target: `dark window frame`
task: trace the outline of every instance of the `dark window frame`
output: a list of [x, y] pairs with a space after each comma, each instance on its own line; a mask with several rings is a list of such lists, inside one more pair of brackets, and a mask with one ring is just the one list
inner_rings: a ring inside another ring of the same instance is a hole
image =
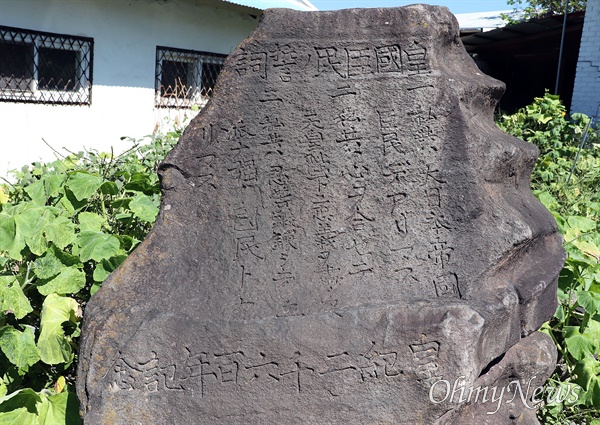
[[196, 106], [203, 106], [211, 96], [217, 77], [221, 70], [227, 55], [223, 54], [161, 46], [156, 46], [155, 76], [155, 108], [170, 108], [181, 109], [192, 108]]
[[[0, 49], [18, 51], [14, 46], [29, 46], [21, 54], [27, 55], [24, 60], [6, 55], [0, 59], [0, 102], [8, 102], [77, 105], [91, 105], [93, 73], [93, 52], [94, 42], [93, 38], [4, 26], [0, 26]], [[8, 75], [9, 70], [15, 70], [22, 61], [27, 68], [15, 74]]]

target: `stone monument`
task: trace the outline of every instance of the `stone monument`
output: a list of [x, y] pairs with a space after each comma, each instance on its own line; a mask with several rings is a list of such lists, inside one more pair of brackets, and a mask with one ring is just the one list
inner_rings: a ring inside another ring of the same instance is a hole
[[[542, 385], [553, 369], [557, 355], [549, 338], [535, 332], [556, 309], [556, 279], [565, 259], [555, 221], [530, 192], [529, 177], [538, 152], [535, 147], [501, 132], [493, 123], [493, 110], [504, 89], [503, 84], [481, 73], [461, 45], [457, 22], [446, 8], [415, 5], [401, 8], [303, 12], [280, 9], [266, 10], [258, 28], [228, 57], [213, 96], [160, 167], [164, 196], [158, 221], [147, 239], [107, 281], [87, 306], [81, 347], [78, 391], [86, 424], [484, 424], [537, 423], [529, 398], [533, 387]], [[473, 388], [488, 389], [487, 399], [466, 396]], [[521, 383], [524, 396], [517, 395], [515, 379]], [[500, 388], [508, 388], [500, 401]]]

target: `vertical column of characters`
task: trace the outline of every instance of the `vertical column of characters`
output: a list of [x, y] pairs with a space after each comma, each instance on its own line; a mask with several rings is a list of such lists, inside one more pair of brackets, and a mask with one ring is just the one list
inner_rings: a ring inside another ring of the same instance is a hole
[[290, 255], [291, 249], [297, 249], [295, 223], [292, 207], [293, 199], [291, 188], [291, 178], [286, 168], [279, 164], [271, 164], [269, 168], [268, 186], [269, 190], [269, 197], [272, 204], [271, 218], [272, 224], [272, 250], [271, 254], [275, 264], [271, 279], [274, 285], [274, 292], [273, 297], [281, 303], [286, 309], [293, 307], [294, 301], [290, 299], [290, 289], [294, 286], [296, 277], [292, 269]]
[[345, 160], [344, 174], [349, 185], [347, 196], [351, 203], [351, 215], [348, 220], [352, 231], [352, 236], [346, 247], [352, 259], [351, 264], [350, 275], [361, 275], [373, 273], [375, 267], [373, 247], [373, 230], [371, 224], [374, 220], [362, 206], [364, 199], [369, 171], [363, 158], [364, 144], [366, 140], [365, 123], [362, 114], [353, 107], [346, 107], [336, 114], [335, 118], [336, 130], [335, 142], [341, 147]]
[[301, 147], [304, 154], [305, 175], [311, 185], [310, 212], [314, 225], [314, 231], [313, 244], [316, 248], [317, 256], [315, 260], [320, 283], [319, 290], [330, 292], [338, 286], [342, 277], [339, 273], [340, 268], [330, 262], [332, 252], [338, 248], [335, 240], [338, 233], [334, 224], [335, 202], [330, 191], [330, 184], [332, 160], [326, 150], [324, 137], [325, 125], [315, 109], [310, 108], [303, 111], [302, 118], [302, 126]]
[[429, 237], [423, 259], [429, 266], [434, 275], [432, 277], [435, 296], [446, 298], [460, 298], [461, 295], [456, 271], [452, 269], [451, 259], [454, 249], [450, 242], [451, 226], [447, 211], [445, 211], [443, 204], [444, 195], [447, 188], [447, 182], [438, 169], [442, 160], [441, 140], [438, 135], [442, 133], [439, 119], [432, 111], [432, 107], [424, 106], [413, 109], [409, 112], [408, 117], [411, 123], [412, 135], [415, 144], [427, 159], [423, 189], [421, 195], [426, 202], [426, 209], [420, 220], [425, 224]]
[[[383, 154], [382, 173], [386, 181], [386, 189], [385, 196], [390, 202], [390, 212], [393, 222], [390, 234], [390, 251], [393, 259], [391, 269], [399, 283], [405, 284], [413, 284], [419, 282], [418, 273], [415, 269], [415, 242], [407, 237], [413, 229], [415, 218], [422, 212], [416, 210], [413, 198], [414, 197], [412, 181], [418, 173], [414, 163], [408, 158], [413, 157], [412, 147], [406, 141], [405, 131], [406, 127], [403, 123], [399, 111], [391, 107], [377, 109], [381, 144], [381, 150]], [[401, 50], [394, 50], [399, 55]]]
[[239, 267], [240, 272], [239, 276], [240, 304], [248, 304], [246, 293], [248, 292], [247, 284], [248, 278], [252, 275], [251, 264], [265, 259], [265, 252], [258, 238], [259, 229], [258, 220], [259, 211], [254, 196], [258, 182], [259, 174], [259, 164], [253, 146], [258, 136], [258, 130], [253, 128], [241, 118], [232, 127], [222, 130], [224, 138], [223, 148], [227, 150], [227, 168], [229, 179], [231, 183], [229, 189], [233, 194], [230, 209], [231, 232], [235, 240], [235, 261]]

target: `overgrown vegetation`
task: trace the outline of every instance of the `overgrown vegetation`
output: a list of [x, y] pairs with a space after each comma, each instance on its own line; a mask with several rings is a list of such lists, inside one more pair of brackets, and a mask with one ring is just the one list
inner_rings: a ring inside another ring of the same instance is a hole
[[[540, 155], [532, 176], [532, 188], [535, 194], [553, 214], [565, 239], [564, 246], [569, 256], [559, 278], [559, 306], [552, 320], [542, 329], [553, 337], [558, 349], [559, 359], [557, 368], [547, 385], [555, 387], [553, 400], [541, 407], [539, 414], [542, 424], [587, 424], [600, 425], [600, 363], [598, 357], [600, 350], [600, 141], [599, 132], [590, 125], [590, 118], [581, 114], [574, 114], [570, 120], [566, 120], [566, 110], [557, 96], [548, 94], [511, 116], [502, 116], [497, 123], [502, 129], [539, 147]], [[580, 385], [578, 401], [570, 404], [564, 400], [568, 385]]]
[[[507, 4], [515, 7], [512, 14], [502, 14], [502, 18], [512, 24], [534, 18], [541, 18], [556, 15], [562, 15], [565, 11], [565, 0], [507, 0]], [[587, 0], [567, 0], [567, 13], [585, 10], [587, 5]], [[516, 21], [513, 16], [520, 16]]]
[[15, 173], [16, 182], [0, 185], [0, 393], [0, 424], [38, 425], [80, 424], [78, 404], [74, 389], [81, 316], [86, 303], [102, 282], [146, 236], [156, 218], [160, 194], [157, 166], [178, 139], [181, 132], [179, 128], [165, 135], [153, 135], [150, 140], [136, 141], [128, 152], [118, 156], [91, 151], [72, 154], [47, 164], [35, 163]]
[[[68, 156], [47, 164], [35, 164], [18, 172], [14, 183], [0, 186], [0, 424], [79, 424], [78, 405], [74, 392], [77, 349], [82, 312], [88, 299], [105, 279], [145, 237], [157, 216], [160, 193], [156, 167], [178, 139], [181, 132], [179, 128], [165, 135], [154, 135], [145, 145], [135, 142], [131, 150], [120, 156], [88, 152]], [[507, 132], [537, 145], [542, 153], [532, 176], [532, 189], [555, 217], [564, 236], [568, 259], [559, 279], [559, 305], [554, 318], [542, 329], [552, 336], [559, 350], [559, 365], [547, 385], [555, 387], [554, 398], [541, 407], [538, 413], [543, 424], [600, 424], [600, 271], [600, 137], [586, 116], [577, 113], [569, 119], [558, 97], [547, 94], [513, 115], [499, 117], [498, 125]], [[581, 386], [576, 403], [555, 391], [567, 394], [567, 385]]]

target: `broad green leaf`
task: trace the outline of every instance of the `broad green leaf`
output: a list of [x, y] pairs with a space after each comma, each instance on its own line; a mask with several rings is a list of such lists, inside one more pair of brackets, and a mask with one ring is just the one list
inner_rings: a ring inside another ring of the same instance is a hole
[[55, 425], [59, 424], [64, 425], [78, 425], [82, 423], [78, 411], [78, 401], [75, 394], [66, 391], [58, 394], [52, 395], [44, 398], [39, 411], [40, 412], [39, 416], [40, 418], [39, 425]]
[[93, 274], [93, 278], [96, 283], [97, 282], [101, 283], [102, 282], [107, 278], [110, 273], [102, 264], [102, 262], [100, 262], [100, 264], [99, 262], [94, 270]]
[[600, 343], [599, 332], [600, 334], [600, 324], [592, 320], [589, 323], [587, 328], [581, 334], [578, 326], [566, 326], [563, 328], [563, 332], [569, 353], [576, 359], [579, 360], [583, 359], [590, 355], [594, 354]]
[[39, 293], [43, 295], [47, 295], [54, 293], [63, 295], [71, 293], [77, 293], [85, 286], [86, 280], [85, 272], [74, 267], [64, 267], [57, 276], [37, 287]]
[[577, 291], [577, 299], [580, 305], [592, 316], [600, 312], [600, 294], [589, 291]]
[[[0, 250], [8, 251], [12, 251], [17, 248], [19, 251], [25, 247], [24, 239], [19, 243], [15, 240], [16, 232], [16, 225], [15, 221], [13, 217], [5, 213], [0, 213]], [[15, 244], [23, 246], [15, 247]]]
[[102, 185], [100, 189], [103, 194], [115, 196], [119, 194], [119, 187], [115, 182], [109, 181], [105, 181]]
[[38, 425], [38, 418], [36, 413], [28, 411], [29, 410], [25, 407], [16, 408], [13, 410], [2, 412], [2, 407], [0, 404], [0, 425]]
[[118, 213], [114, 215], [114, 218], [119, 221], [126, 224], [127, 226], [133, 219], [134, 215], [131, 213]]
[[59, 200], [57, 206], [68, 213], [69, 216], [73, 216], [76, 212], [76, 208], [75, 207], [71, 201], [71, 199], [76, 202], [77, 202], [74, 196], [71, 191], [65, 191], [72, 194], [70, 199], [67, 193], [59, 198]]
[[567, 343], [567, 348], [569, 352], [574, 358], [579, 360], [588, 355], [594, 352], [596, 344], [586, 336], [582, 334], [575, 334], [570, 337], [565, 339]]
[[131, 203], [131, 198], [122, 198], [120, 199], [116, 199], [115, 201], [111, 202], [111, 206], [115, 209], [126, 208], [128, 208], [130, 201]]
[[103, 182], [101, 177], [85, 172], [79, 171], [70, 175], [67, 184], [77, 200], [82, 201], [88, 198], [95, 193], [99, 189]]
[[118, 237], [121, 242], [122, 249], [126, 252], [131, 252], [134, 248], [138, 246], [141, 241], [128, 235], [119, 235]]
[[42, 206], [32, 206], [29, 204], [14, 217], [16, 228], [15, 240], [22, 236], [31, 252], [36, 255], [43, 255], [47, 248], [49, 240], [63, 248], [74, 241], [74, 226], [67, 217], [56, 217], [58, 209], [54, 207]]
[[39, 404], [42, 402], [40, 395], [28, 387], [16, 391], [10, 394], [0, 397], [0, 424], [5, 425], [38, 425], [37, 418]]
[[34, 263], [33, 272], [40, 280], [48, 281], [61, 273], [65, 269], [72, 267], [81, 268], [82, 264], [78, 257], [62, 251], [55, 246], [51, 244], [44, 256], [36, 259]]
[[56, 196], [60, 193], [62, 186], [65, 181], [67, 177], [65, 174], [61, 173], [62, 174], [52, 174], [45, 177], [44, 182], [46, 194], [48, 198]]
[[103, 224], [105, 223], [105, 219], [101, 216], [95, 213], [87, 212], [82, 212], [78, 215], [79, 227], [81, 232], [87, 232], [85, 231], [94, 232], [100, 232]]
[[78, 319], [78, 312], [79, 306], [74, 299], [53, 294], [49, 294], [45, 299], [42, 308], [40, 326], [41, 330], [37, 345], [42, 361], [48, 364], [57, 364], [71, 361], [72, 357], [71, 348], [63, 330], [62, 323], [69, 321], [76, 322]]
[[49, 219], [47, 224], [44, 229], [44, 232], [47, 242], [53, 242], [58, 248], [63, 249], [75, 241], [75, 225], [68, 217], [60, 216], [52, 219]]
[[75, 244], [71, 246], [71, 254], [77, 256], [78, 259], [81, 263], [81, 258], [79, 257], [81, 249], [78, 243]]
[[572, 242], [577, 248], [585, 254], [591, 257], [598, 263], [600, 263], [600, 248], [595, 244], [593, 242], [580, 240], [576, 240]]
[[46, 204], [47, 198], [45, 190], [44, 182], [42, 180], [38, 180], [24, 188], [24, 191], [29, 195], [31, 199], [34, 203], [42, 206]]
[[96, 283], [93, 284], [90, 289], [90, 296], [92, 296], [100, 289], [101, 285], [101, 284], [96, 282]]
[[27, 370], [29, 367], [38, 362], [40, 358], [35, 342], [34, 328], [32, 326], [24, 325], [25, 331], [21, 332], [10, 326], [6, 327], [0, 335], [0, 348], [9, 361], [21, 369]]
[[577, 377], [574, 381], [584, 389], [579, 394], [579, 402], [589, 406], [593, 406], [597, 409], [600, 408], [600, 362], [590, 355], [589, 355], [577, 363], [574, 371]]
[[47, 243], [44, 235], [44, 231], [50, 219], [54, 217], [49, 207], [34, 207], [32, 208], [28, 208], [15, 216], [15, 222], [18, 230], [24, 237], [25, 241], [31, 252], [37, 255], [43, 255], [47, 248]]
[[598, 264], [596, 259], [582, 252], [572, 243], [569, 243], [564, 245], [565, 250], [567, 251], [568, 257], [566, 262], [568, 266], [581, 266], [587, 269], [587, 268], [596, 266]]
[[158, 207], [152, 202], [151, 198], [143, 194], [139, 194], [133, 198], [129, 205], [129, 207], [132, 211], [139, 219], [152, 223], [154, 222], [158, 213]]
[[0, 276], [0, 310], [5, 313], [11, 312], [17, 319], [21, 319], [29, 313], [33, 311], [28, 299], [23, 292], [17, 279], [15, 276]]
[[63, 263], [57, 258], [52, 250], [48, 250], [44, 256], [36, 259], [34, 263], [33, 271], [35, 275], [40, 279], [46, 280], [51, 278], [59, 274], [64, 267]]
[[565, 319], [566, 318], [565, 309], [563, 305], [559, 303], [554, 316], [560, 321], [563, 322]]
[[82, 262], [80, 260], [78, 256], [70, 254], [69, 253], [59, 249], [52, 244], [50, 244], [48, 252], [51, 252], [63, 265], [68, 266], [82, 266]]
[[550, 210], [554, 210], [558, 204], [556, 200], [552, 195], [547, 192], [541, 192], [536, 195], [540, 201], [545, 206]]
[[538, 122], [542, 124], [547, 124], [551, 119], [552, 121], [552, 116], [547, 116], [545, 117], [540, 117], [538, 120]]
[[577, 229], [582, 232], [588, 232], [596, 229], [596, 222], [590, 218], [578, 216], [567, 216], [566, 219], [569, 226], [574, 229]]
[[566, 229], [560, 229], [562, 235], [563, 233], [564, 237], [566, 243], [571, 243], [579, 238], [581, 234], [581, 232], [579, 228], [571, 228], [567, 227]]
[[14, 216], [19, 214], [21, 210], [30, 205], [29, 203], [26, 203], [22, 208], [16, 207], [11, 208], [5, 213], [0, 213], [0, 250], [5, 250], [9, 252], [10, 257], [16, 260], [21, 260], [22, 256], [21, 252], [26, 246], [24, 230], [18, 227]]
[[78, 244], [81, 249], [79, 253], [81, 260], [85, 262], [91, 259], [98, 261], [112, 257], [118, 253], [120, 247], [120, 243], [117, 237], [100, 232], [94, 232], [86, 231], [78, 234]]
[[156, 180], [155, 176], [149, 173], [145, 172], [136, 172], [133, 173], [129, 182], [125, 185], [125, 189], [129, 191], [146, 193], [147, 194], [159, 193], [160, 190]]
[[94, 281], [99, 282], [103, 282], [109, 274], [115, 270], [127, 257], [126, 255], [117, 255], [107, 260], [105, 259], [98, 263], [94, 271], [93, 275]]

